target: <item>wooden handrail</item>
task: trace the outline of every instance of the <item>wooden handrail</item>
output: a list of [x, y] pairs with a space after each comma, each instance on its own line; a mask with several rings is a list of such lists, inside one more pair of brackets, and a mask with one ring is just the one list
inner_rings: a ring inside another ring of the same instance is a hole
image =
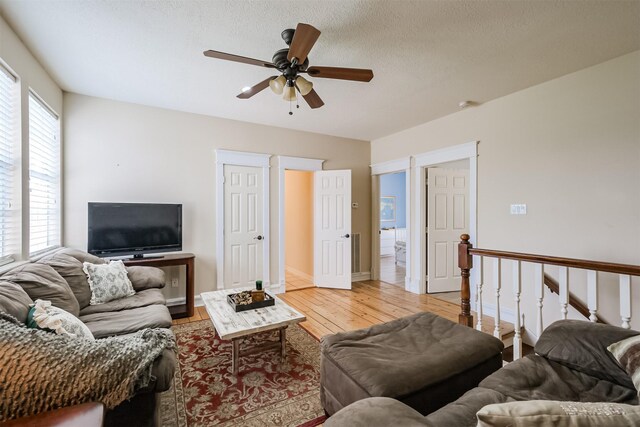
[[[469, 281], [470, 271], [473, 267], [473, 255], [505, 259], [557, 266], [618, 274], [624, 276], [640, 276], [640, 266], [588, 260], [532, 254], [475, 248], [470, 243], [468, 234], [463, 234], [458, 245], [458, 265], [461, 270], [461, 312], [459, 316], [459, 323], [469, 326], [473, 326], [473, 318], [470, 307], [470, 286]], [[586, 317], [591, 317], [588, 307], [574, 296], [569, 293], [569, 304]], [[559, 294], [559, 284], [545, 274], [544, 283], [551, 291]], [[597, 321], [601, 323], [607, 323], [598, 316]]]
[[587, 260], [522, 253], [503, 251], [475, 248], [470, 248], [468, 252], [469, 255], [485, 256], [499, 258], [517, 260], [528, 262], [537, 263], [589, 270], [636, 276], [640, 276], [640, 266]]
[[[583, 316], [589, 319], [590, 315], [590, 312], [587, 306], [574, 295], [569, 292], [569, 304], [575, 309]], [[551, 292], [560, 295], [559, 287], [559, 283], [549, 275], [544, 274], [544, 283]], [[596, 322], [604, 324], [610, 324], [600, 317], [600, 316], [596, 315]]]

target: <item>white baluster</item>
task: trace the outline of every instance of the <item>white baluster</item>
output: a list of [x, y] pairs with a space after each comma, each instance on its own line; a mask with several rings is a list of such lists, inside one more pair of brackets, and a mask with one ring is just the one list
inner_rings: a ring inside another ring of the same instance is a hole
[[620, 275], [620, 313], [622, 321], [621, 328], [630, 329], [631, 311], [631, 275]]
[[495, 321], [494, 336], [499, 339], [502, 339], [500, 321], [500, 301], [501, 279], [501, 258], [493, 258], [494, 269], [494, 275], [493, 279], [496, 297], [495, 317]]
[[598, 300], [598, 278], [597, 271], [589, 270], [591, 271], [587, 271], [588, 299], [588, 307], [590, 315], [589, 320], [594, 323], [598, 320], [597, 316]]
[[484, 278], [483, 271], [483, 258], [481, 255], [479, 258], [479, 282], [477, 286], [477, 293], [476, 297], [477, 297], [476, 309], [478, 318], [476, 328], [477, 330], [482, 331], [483, 323], [482, 324], [483, 310], [483, 302], [482, 295]]
[[538, 309], [537, 316], [537, 336], [540, 337], [544, 329], [543, 320], [543, 311], [544, 289], [544, 264], [534, 264], [534, 287], [537, 300], [537, 305]]
[[513, 351], [513, 359], [514, 361], [522, 357], [521, 323], [520, 299], [521, 289], [521, 261], [515, 261], [513, 267], [514, 267], [513, 271], [514, 277], [513, 287], [515, 304], [514, 326]]
[[566, 267], [559, 267], [559, 295], [561, 310], [561, 319], [567, 319], [568, 315], [569, 288], [569, 269]]

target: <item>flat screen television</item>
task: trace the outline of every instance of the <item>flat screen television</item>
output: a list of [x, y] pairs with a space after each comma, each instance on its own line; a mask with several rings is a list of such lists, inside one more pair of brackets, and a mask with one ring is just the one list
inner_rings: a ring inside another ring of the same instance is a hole
[[178, 251], [182, 251], [182, 204], [119, 203], [101, 203], [89, 202], [88, 207], [88, 252], [100, 257], [133, 255], [137, 259], [145, 254]]

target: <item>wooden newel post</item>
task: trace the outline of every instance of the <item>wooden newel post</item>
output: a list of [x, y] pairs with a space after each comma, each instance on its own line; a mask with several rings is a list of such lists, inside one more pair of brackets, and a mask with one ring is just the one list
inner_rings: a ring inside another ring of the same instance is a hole
[[473, 246], [469, 241], [470, 237], [468, 234], [461, 234], [461, 241], [458, 245], [458, 265], [461, 270], [461, 312], [459, 315], [459, 323], [473, 328], [473, 316], [471, 315], [470, 302], [470, 283], [469, 279], [470, 275], [470, 271], [473, 266], [473, 258], [469, 251]]

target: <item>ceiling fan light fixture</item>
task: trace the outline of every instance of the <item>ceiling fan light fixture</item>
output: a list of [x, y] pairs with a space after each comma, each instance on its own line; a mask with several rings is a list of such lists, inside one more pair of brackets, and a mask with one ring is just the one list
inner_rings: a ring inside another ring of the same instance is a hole
[[283, 93], [284, 87], [286, 83], [286, 78], [282, 75], [281, 75], [276, 78], [271, 80], [269, 83], [269, 85], [271, 89], [275, 94], [280, 95]]
[[296, 96], [295, 87], [293, 86], [289, 86], [287, 83], [287, 85], [284, 89], [284, 94], [283, 99], [286, 101], [296, 101]]
[[301, 94], [301, 95], [305, 96], [310, 93], [313, 88], [313, 83], [307, 80], [301, 76], [298, 76], [296, 80], [296, 85]]

